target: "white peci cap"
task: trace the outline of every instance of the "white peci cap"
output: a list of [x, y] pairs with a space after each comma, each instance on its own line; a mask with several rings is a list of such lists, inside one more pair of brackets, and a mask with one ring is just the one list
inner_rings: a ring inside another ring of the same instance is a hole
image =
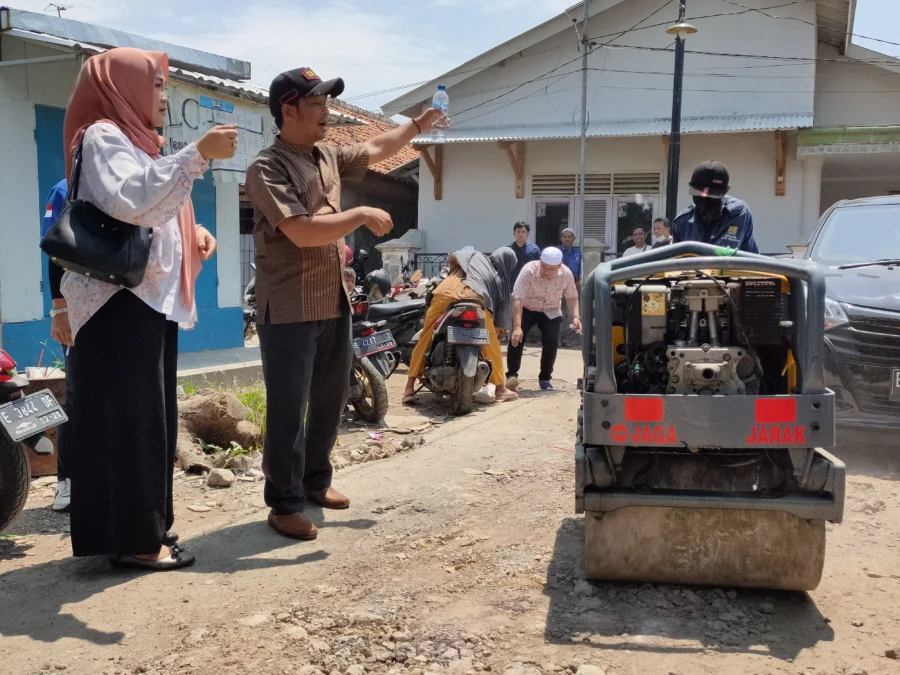
[[550, 266], [556, 266], [562, 264], [563, 258], [563, 254], [561, 250], [555, 247], [546, 247], [541, 254], [541, 262]]

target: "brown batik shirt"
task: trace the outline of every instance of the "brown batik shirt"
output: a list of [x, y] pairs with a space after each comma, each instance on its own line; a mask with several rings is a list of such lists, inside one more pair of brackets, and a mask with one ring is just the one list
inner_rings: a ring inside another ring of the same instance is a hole
[[368, 168], [368, 153], [363, 144], [344, 146], [316, 145], [311, 151], [285, 142], [278, 137], [273, 145], [263, 150], [248, 169], [245, 190], [254, 208], [254, 241], [256, 249], [256, 275], [257, 315], [261, 324], [281, 324], [332, 319], [340, 316], [346, 292], [342, 280], [345, 250], [343, 238], [321, 246], [298, 248], [278, 227], [288, 217], [325, 215], [340, 212], [341, 180], [362, 180]]

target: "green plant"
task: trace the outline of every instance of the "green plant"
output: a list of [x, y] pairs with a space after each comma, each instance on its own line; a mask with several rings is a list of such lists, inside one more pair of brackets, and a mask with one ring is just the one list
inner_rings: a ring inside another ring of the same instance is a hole
[[207, 454], [214, 454], [222, 452], [223, 448], [212, 444], [208, 444], [204, 441], [202, 439], [198, 439], [202, 450]]
[[264, 439], [266, 430], [266, 393], [264, 385], [260, 382], [235, 394], [247, 410], [248, 420], [260, 428], [260, 437]]
[[49, 341], [46, 340], [40, 343], [53, 359], [51, 367], [52, 368], [63, 371], [65, 367], [65, 362], [55, 350], [54, 348], [49, 345]]
[[231, 441], [231, 448], [228, 452], [229, 455], [234, 457], [248, 455], [252, 454], [253, 451], [253, 447], [247, 448], [243, 448], [240, 444], [235, 441]]

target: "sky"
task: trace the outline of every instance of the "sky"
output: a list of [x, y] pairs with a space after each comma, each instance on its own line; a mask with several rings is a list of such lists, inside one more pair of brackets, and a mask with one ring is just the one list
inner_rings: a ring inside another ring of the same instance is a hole
[[[253, 82], [265, 87], [281, 71], [307, 65], [324, 78], [343, 77], [347, 87], [342, 99], [374, 111], [403, 92], [371, 93], [427, 81], [549, 19], [574, 4], [576, 0], [206, 0], [155, 0], [151, 3], [137, 3], [124, 0], [57, 0], [57, 4], [70, 5], [64, 16], [252, 62]], [[900, 43], [900, 0], [859, 0], [854, 34]], [[50, 0], [11, 0], [8, 4], [20, 9], [42, 12]], [[854, 43], [900, 57], [900, 47], [854, 38]]]

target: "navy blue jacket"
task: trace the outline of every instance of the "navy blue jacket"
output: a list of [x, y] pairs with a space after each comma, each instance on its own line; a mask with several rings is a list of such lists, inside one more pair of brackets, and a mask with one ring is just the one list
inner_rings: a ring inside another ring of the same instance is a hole
[[687, 241], [697, 241], [759, 254], [759, 249], [754, 237], [752, 215], [745, 202], [727, 195], [723, 199], [723, 211], [718, 220], [708, 226], [704, 226], [696, 215], [693, 205], [678, 214], [673, 223], [672, 236], [675, 243]]
[[509, 246], [516, 254], [518, 261], [513, 274], [512, 284], [517, 279], [522, 269], [527, 262], [541, 259], [541, 250], [534, 242], [527, 241], [523, 247], [519, 247], [514, 240]]

